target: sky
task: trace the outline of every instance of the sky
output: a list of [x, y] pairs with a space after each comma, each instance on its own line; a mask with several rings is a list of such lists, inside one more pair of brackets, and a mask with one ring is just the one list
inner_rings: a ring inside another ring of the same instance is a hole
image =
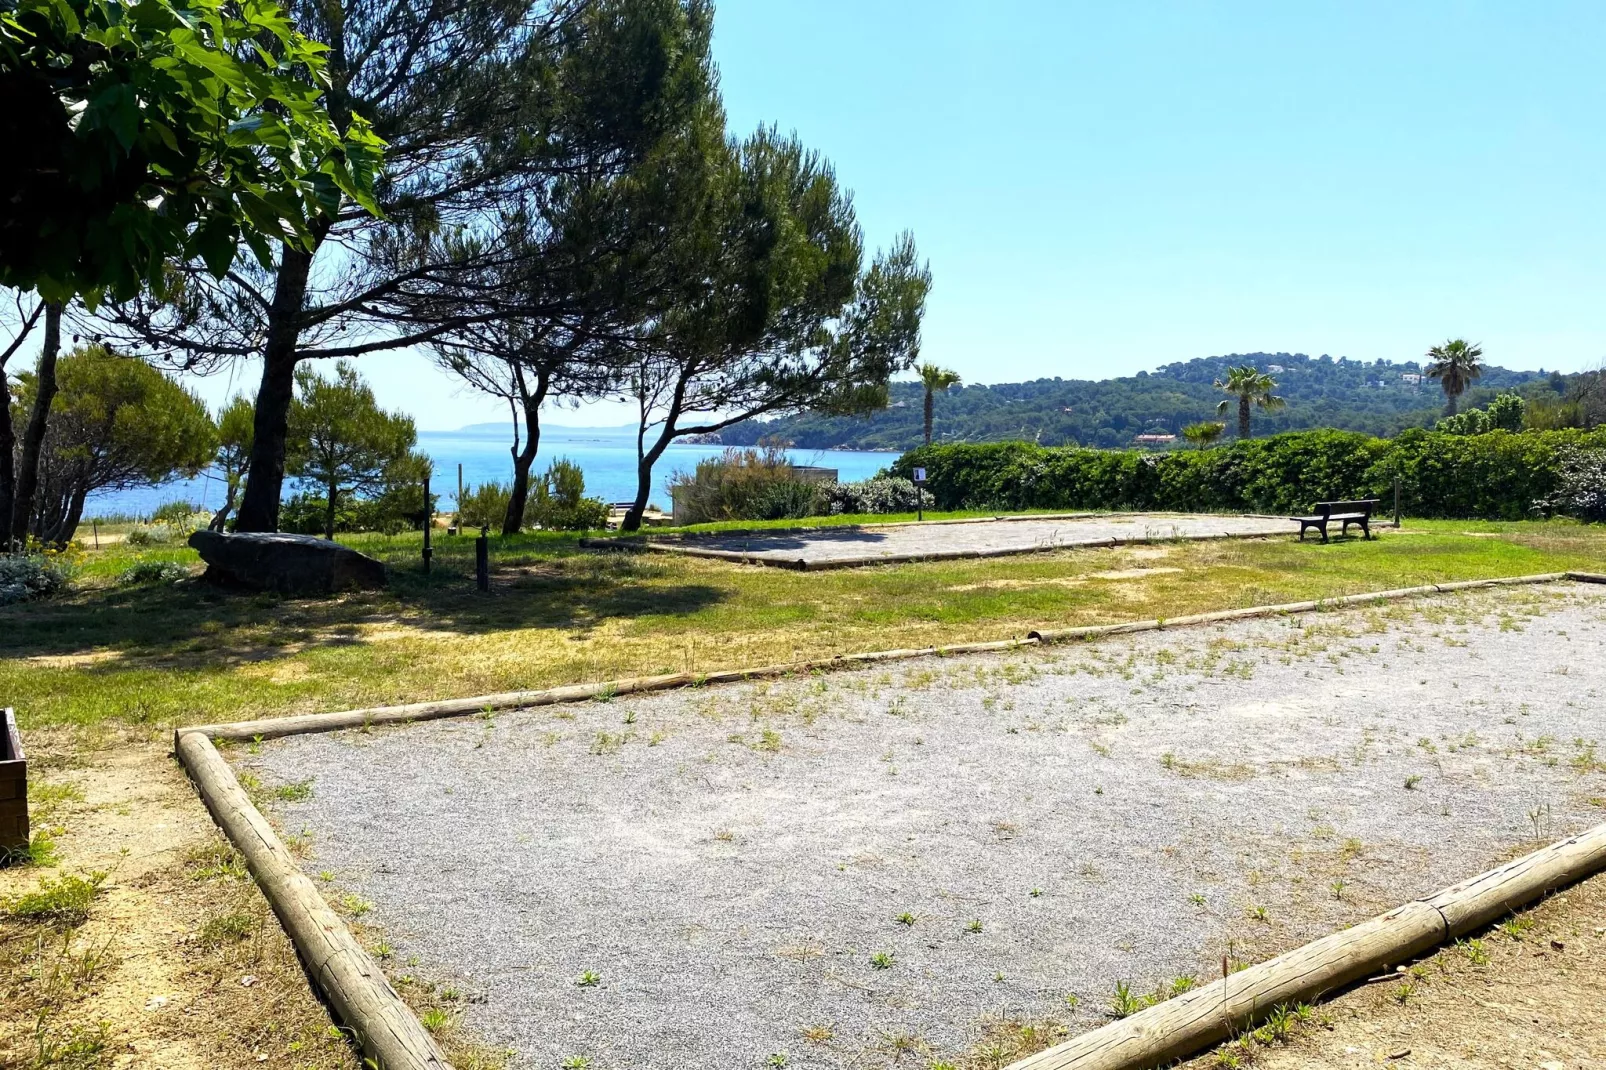
[[[1199, 356], [1265, 350], [1409, 361], [1452, 335], [1482, 342], [1491, 364], [1576, 371], [1606, 359], [1606, 82], [1599, 69], [1606, 3], [1193, 3], [1042, 0], [719, 0], [714, 47], [732, 131], [773, 123], [828, 156], [854, 199], [870, 248], [911, 229], [934, 274], [921, 357], [957, 370], [967, 383], [1117, 376]], [[424, 430], [506, 419], [505, 407], [464, 391], [417, 355], [371, 355], [360, 362], [383, 404], [412, 412]], [[551, 422], [599, 426], [633, 419], [626, 405], [553, 412]]]

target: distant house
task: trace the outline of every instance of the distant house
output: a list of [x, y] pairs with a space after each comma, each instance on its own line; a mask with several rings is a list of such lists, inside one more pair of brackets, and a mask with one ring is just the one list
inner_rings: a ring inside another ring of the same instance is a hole
[[1272, 364], [1267, 367], [1266, 371], [1271, 374], [1280, 374], [1286, 371], [1286, 367], [1278, 364]]
[[1415, 373], [1402, 373], [1399, 378], [1404, 382], [1411, 385], [1419, 385], [1425, 380], [1423, 375]]
[[1144, 433], [1135, 436], [1133, 440], [1136, 445], [1164, 445], [1176, 442], [1177, 436], [1169, 433]]

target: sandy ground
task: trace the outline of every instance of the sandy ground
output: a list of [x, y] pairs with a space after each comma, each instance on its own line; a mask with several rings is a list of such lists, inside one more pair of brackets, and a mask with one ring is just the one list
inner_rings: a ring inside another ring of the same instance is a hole
[[105, 876], [81, 925], [24, 923], [0, 913], [0, 1067], [145, 1068], [172, 1070], [274, 1066], [324, 1070], [356, 1070], [357, 1061], [311, 992], [291, 946], [167, 751], [167, 734], [136, 728], [77, 737], [61, 730], [29, 734], [30, 779], [36, 822], [55, 842], [55, 857], [50, 865], [0, 869], [0, 902], [39, 889], [43, 883], [98, 873]]
[[762, 561], [824, 563], [840, 565], [873, 564], [886, 558], [913, 555], [1026, 553], [1043, 550], [1154, 540], [1238, 536], [1293, 535], [1296, 527], [1289, 521], [1264, 517], [1193, 514], [1136, 513], [1055, 519], [1025, 519], [948, 523], [890, 525], [864, 528], [832, 528], [756, 534], [700, 535], [654, 540], [656, 549], [698, 553], [737, 554]]
[[897, 668], [652, 696], [386, 731], [282, 740], [242, 759], [269, 785], [292, 785], [280, 819], [312, 838], [308, 869], [366, 902], [398, 955], [467, 992], [466, 1026], [491, 1043], [516, 1049], [515, 1064], [546, 1069], [583, 1055], [593, 1068], [912, 1066], [972, 1050], [993, 1021], [1052, 1018], [1075, 1030], [1101, 1022], [1119, 981], [1137, 993], [1219, 971], [1221, 958], [1254, 961], [1467, 875], [1514, 851], [1601, 820], [1606, 767], [1598, 756], [1606, 591], [1566, 586], [1437, 599], [992, 657], [934, 659]]

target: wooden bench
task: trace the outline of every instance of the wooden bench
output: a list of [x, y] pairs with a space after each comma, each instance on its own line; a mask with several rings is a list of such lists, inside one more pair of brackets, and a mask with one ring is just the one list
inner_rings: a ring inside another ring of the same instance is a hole
[[1352, 524], [1360, 526], [1366, 539], [1370, 539], [1370, 518], [1380, 504], [1379, 499], [1366, 500], [1319, 502], [1313, 508], [1315, 515], [1289, 518], [1300, 524], [1299, 538], [1302, 542], [1308, 529], [1320, 529], [1323, 544], [1329, 542], [1328, 525], [1332, 522], [1341, 522], [1341, 535], [1347, 535], [1348, 527]]

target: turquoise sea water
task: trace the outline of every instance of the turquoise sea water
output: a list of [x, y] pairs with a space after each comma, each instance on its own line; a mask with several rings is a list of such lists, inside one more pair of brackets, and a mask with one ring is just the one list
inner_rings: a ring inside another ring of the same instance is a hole
[[[535, 470], [542, 471], [553, 460], [563, 456], [579, 465], [585, 474], [587, 493], [610, 502], [632, 500], [635, 492], [635, 448], [633, 428], [552, 428], [544, 430]], [[472, 429], [458, 432], [419, 432], [419, 447], [436, 462], [433, 491], [440, 496], [440, 507], [448, 511], [454, 507], [458, 464], [462, 465], [465, 488], [492, 481], [507, 482], [512, 477], [511, 434]], [[92, 495], [86, 505], [85, 518], [115, 514], [147, 515], [162, 503], [178, 500], [196, 502], [211, 510], [221, 504], [225, 490], [214, 473], [151, 487]], [[843, 482], [868, 478], [897, 459], [894, 453], [794, 450], [790, 452], [793, 463], [837, 468]], [[700, 459], [721, 453], [721, 446], [672, 445], [655, 467], [653, 501], [668, 509], [667, 481], [677, 470], [691, 470]], [[296, 492], [295, 480], [286, 479], [286, 495]]]

